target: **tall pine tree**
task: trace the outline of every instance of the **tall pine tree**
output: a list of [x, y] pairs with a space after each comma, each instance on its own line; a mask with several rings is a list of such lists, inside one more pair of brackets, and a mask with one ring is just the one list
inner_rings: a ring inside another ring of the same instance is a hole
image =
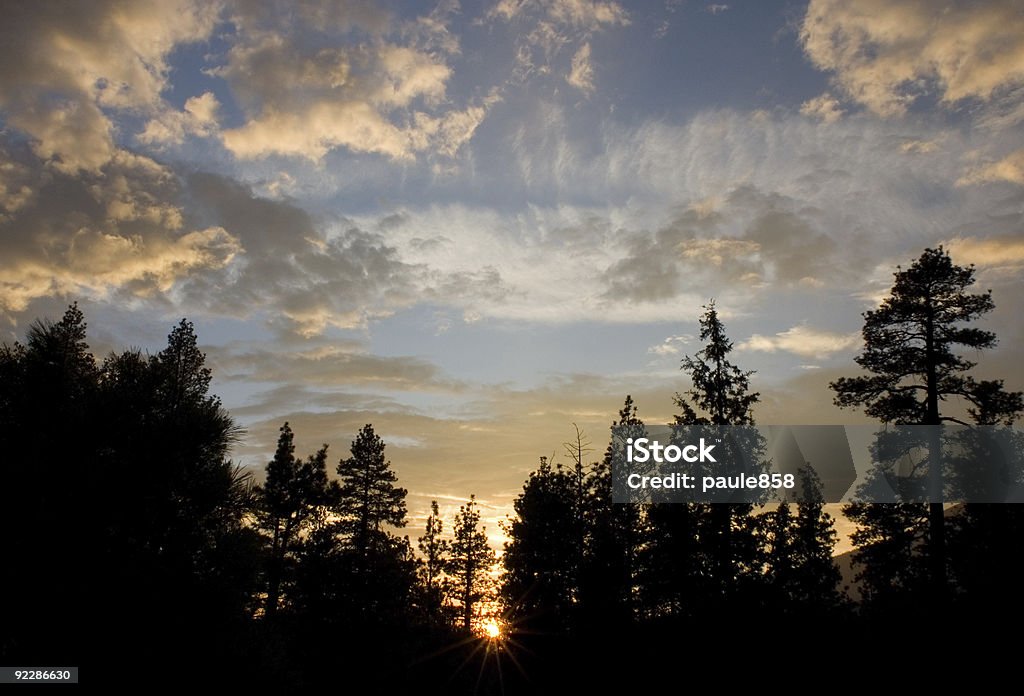
[[[646, 571], [649, 578], [650, 603], [655, 613], [676, 616], [708, 611], [720, 611], [726, 603], [734, 610], [739, 608], [739, 599], [746, 597], [744, 590], [755, 577], [757, 542], [751, 504], [747, 503], [656, 504], [650, 508], [650, 541], [647, 552]], [[685, 432], [692, 426], [752, 426], [754, 421], [752, 409], [760, 395], [749, 388], [751, 372], [742, 370], [729, 360], [733, 347], [713, 301], [706, 306], [699, 322], [702, 347], [696, 354], [683, 358], [681, 368], [689, 375], [692, 385], [685, 396], [676, 394], [676, 403], [680, 410], [673, 424], [676, 439], [687, 439]], [[755, 435], [742, 455], [758, 465], [763, 454], [763, 441]]]
[[397, 477], [384, 455], [385, 443], [374, 431], [372, 424], [367, 424], [360, 431], [351, 445], [351, 456], [340, 461], [336, 470], [342, 481], [337, 511], [340, 516], [339, 529], [346, 543], [360, 556], [366, 557], [372, 552], [384, 549], [388, 544], [387, 526], [399, 528], [406, 526], [406, 489], [397, 486]]
[[[1006, 392], [1002, 380], [976, 380], [969, 372], [977, 364], [957, 352], [964, 349], [979, 351], [996, 346], [994, 333], [966, 325], [994, 309], [991, 291], [975, 294], [967, 291], [974, 283], [974, 268], [954, 265], [946, 250], [928, 248], [907, 270], [897, 269], [891, 292], [878, 309], [864, 313], [864, 350], [854, 361], [869, 374], [840, 378], [829, 386], [836, 392], [835, 403], [840, 407], [862, 407], [867, 414], [887, 424], [939, 426], [947, 422], [966, 424], [1011, 424], [1024, 409], [1021, 392]], [[878, 573], [886, 556], [892, 559], [884, 567], [913, 567], [905, 562], [926, 548], [927, 572], [933, 598], [941, 598], [947, 591], [945, 506], [934, 499], [942, 494], [940, 467], [931, 465], [928, 472], [932, 502], [926, 506], [910, 503], [881, 507], [858, 502], [847, 507], [845, 513], [859, 523], [859, 556], [863, 566], [868, 561], [865, 579], [878, 585], [867, 589], [877, 595], [899, 587]], [[951, 399], [965, 403], [964, 415], [945, 411], [940, 407]], [[938, 460], [938, 430], [928, 444], [932, 461]]]
[[431, 512], [426, 522], [424, 535], [418, 538], [418, 547], [421, 557], [418, 571], [420, 582], [420, 604], [424, 618], [429, 625], [435, 625], [443, 622], [444, 617], [445, 589], [444, 575], [448, 560], [451, 543], [443, 537], [444, 528], [437, 501], [431, 500]]
[[490, 575], [495, 563], [495, 555], [488, 542], [485, 528], [480, 526], [480, 515], [473, 495], [469, 501], [458, 510], [453, 527], [454, 537], [451, 542], [446, 571], [452, 580], [452, 595], [459, 607], [463, 631], [470, 631], [475, 617], [481, 605], [492, 599], [493, 582]]
[[308, 533], [325, 523], [328, 509], [337, 504], [340, 497], [340, 489], [336, 481], [328, 481], [326, 469], [327, 444], [304, 462], [294, 456], [294, 433], [287, 422], [281, 427], [274, 458], [267, 464], [265, 484], [257, 488], [254, 502], [259, 528], [271, 539], [267, 566], [267, 595], [264, 612], [269, 618], [275, 613], [295, 560], [296, 550]]
[[601, 628], [616, 631], [627, 626], [639, 618], [641, 608], [638, 604], [638, 584], [640, 580], [640, 551], [643, 541], [645, 518], [639, 505], [615, 504], [613, 498], [613, 462], [625, 461], [625, 441], [629, 438], [643, 437], [646, 429], [631, 395], [627, 395], [616, 420], [611, 425], [612, 438], [603, 458], [592, 470], [586, 480], [587, 497], [585, 502], [586, 547], [580, 570], [579, 591], [583, 625], [586, 630]]

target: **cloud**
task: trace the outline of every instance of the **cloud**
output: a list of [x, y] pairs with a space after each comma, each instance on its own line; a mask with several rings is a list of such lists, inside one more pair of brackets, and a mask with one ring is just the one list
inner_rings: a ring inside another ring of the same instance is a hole
[[750, 186], [741, 186], [731, 191], [717, 210], [708, 213], [705, 200], [685, 210], [668, 225], [651, 234], [638, 233], [631, 237], [626, 252], [605, 271], [608, 298], [622, 297], [639, 301], [664, 300], [685, 292], [702, 292], [712, 294], [741, 294], [767, 286], [780, 288], [817, 283], [832, 267], [840, 246], [831, 237], [818, 230], [800, 211], [797, 202], [776, 194], [766, 194]]
[[819, 330], [803, 325], [799, 325], [771, 336], [755, 334], [745, 341], [737, 345], [738, 350], [756, 351], [772, 353], [779, 351], [789, 352], [804, 358], [824, 359], [838, 352], [849, 350], [859, 345], [861, 338], [859, 333], [841, 334]]
[[1002, 181], [1024, 186], [1024, 147], [1010, 153], [998, 161], [974, 167], [957, 180], [957, 185], [962, 186], [992, 182], [998, 182]]
[[[524, 81], [533, 76], [547, 74], [555, 71], [562, 72], [569, 84], [588, 94], [594, 90], [590, 38], [597, 33], [618, 26], [630, 25], [629, 14], [618, 2], [594, 0], [501, 0], [486, 15], [491, 19], [527, 27], [520, 30], [516, 40], [516, 67], [514, 73], [517, 80]], [[567, 70], [559, 65], [565, 48], [571, 50], [572, 58]]]
[[206, 224], [220, 226], [239, 239], [245, 251], [225, 273], [196, 274], [180, 289], [181, 301], [212, 311], [238, 317], [250, 317], [259, 312], [269, 321], [305, 336], [315, 336], [329, 327], [350, 328], [364, 327], [369, 320], [386, 316], [417, 301], [417, 279], [424, 271], [399, 259], [396, 250], [385, 243], [381, 235], [364, 230], [342, 219], [329, 224], [316, 221], [305, 211], [289, 202], [275, 201], [254, 195], [250, 188], [226, 178], [210, 174], [195, 174], [188, 179], [188, 190], [198, 217]]
[[447, 86], [453, 72], [448, 57], [458, 51], [458, 44], [448, 31], [444, 13], [436, 12], [409, 25], [400, 25], [380, 14], [368, 13], [345, 22], [322, 24], [323, 14], [255, 12], [251, 6], [240, 6], [230, 15], [238, 33], [225, 62], [215, 73], [226, 80], [245, 113], [245, 123], [222, 132], [223, 145], [239, 159], [252, 159], [275, 155], [297, 156], [316, 162], [338, 147], [357, 153], [376, 153], [396, 161], [412, 161], [420, 153], [454, 157], [498, 99], [493, 91], [486, 97], [456, 107], [448, 101]]
[[575, 111], [544, 103], [515, 122], [515, 137], [482, 143], [471, 175], [455, 176], [449, 184], [424, 190], [424, 197], [457, 201], [404, 205], [353, 218], [360, 230], [379, 230], [399, 261], [421, 270], [411, 273], [419, 300], [449, 309], [452, 318], [553, 323], [587, 321], [631, 322], [691, 320], [712, 295], [734, 312], [758, 312], [774, 301], [793, 302], [795, 297], [850, 297], [864, 288], [880, 259], [879, 288], [888, 289], [893, 267], [909, 253], [983, 223], [992, 234], [1010, 233], [1018, 212], [987, 187], [953, 187], [977, 141], [959, 129], [906, 124], [865, 116], [825, 124], [786, 113], [757, 118], [731, 111], [705, 112], [683, 123], [650, 122], [631, 128], [605, 122], [596, 134], [575, 127]]
[[9, 148], [0, 152], [6, 164], [3, 168], [0, 224], [5, 250], [0, 259], [0, 312], [19, 313], [37, 298], [76, 295], [104, 297], [121, 293], [130, 298], [159, 298], [170, 292], [181, 280], [202, 272], [221, 271], [244, 251], [238, 238], [219, 225], [191, 224], [179, 204], [180, 189], [176, 178], [169, 171], [146, 158], [115, 151], [100, 173], [79, 172], [75, 177], [49, 167], [25, 148]]
[[181, 145], [189, 135], [208, 137], [216, 133], [218, 124], [217, 115], [220, 105], [215, 95], [211, 92], [206, 92], [201, 95], [189, 98], [186, 102], [182, 111], [167, 109], [163, 110], [155, 117], [148, 121], [143, 131], [136, 136], [138, 142], [159, 147], [166, 145]]
[[161, 94], [168, 84], [168, 56], [177, 45], [206, 39], [214, 28], [218, 5], [181, 0], [122, 3], [111, 0], [85, 4], [40, 1], [7, 13], [0, 29], [0, 105], [8, 124], [30, 137], [35, 154], [66, 174], [81, 170], [96, 172], [115, 156], [113, 113], [155, 114], [164, 108]]
[[[370, 393], [335, 388], [319, 389], [300, 383], [293, 384], [285, 383], [255, 393], [241, 402], [231, 405], [230, 411], [233, 416], [242, 420], [261, 419], [283, 413], [301, 411], [317, 413], [345, 411], [349, 410], [397, 413], [410, 413], [414, 411], [393, 397]], [[223, 349], [205, 347], [208, 363], [219, 378], [225, 361], [221, 354]]]
[[629, 15], [618, 2], [597, 0], [501, 0], [490, 10], [489, 15], [507, 21], [522, 19], [530, 15], [539, 15], [546, 20], [558, 25], [569, 26], [592, 32], [606, 26], [629, 24]]
[[848, 97], [882, 116], [902, 115], [917, 98], [931, 93], [948, 106], [965, 99], [987, 101], [1024, 81], [1024, 18], [1016, 1], [1006, 0], [985, 3], [957, 2], [938, 5], [928, 0], [912, 0], [896, 3], [885, 0], [811, 0], [801, 26], [800, 38], [807, 56], [816, 67], [832, 73], [835, 85]]
[[938, 140], [924, 140], [915, 138], [911, 138], [900, 144], [900, 151], [909, 154], [926, 154], [938, 151], [940, 145]]
[[715, 15], [728, 11], [730, 8], [730, 6], [726, 4], [708, 4], [705, 9], [708, 12]]
[[959, 237], [946, 241], [944, 245], [956, 263], [963, 265], [972, 264], [982, 268], [988, 268], [1018, 270], [1024, 267], [1024, 240], [1018, 236], [997, 236], [988, 238], [968, 237]]
[[685, 333], [684, 335], [672, 336], [667, 337], [662, 343], [653, 345], [648, 348], [647, 353], [662, 356], [678, 355], [681, 349], [680, 346], [694, 341], [694, 336]]
[[832, 123], [841, 118], [844, 112], [839, 103], [832, 95], [826, 93], [805, 102], [801, 105], [800, 112], [802, 115], [819, 119], [825, 123]]
[[248, 382], [277, 382], [295, 385], [301, 384], [320, 389], [339, 386], [383, 389], [390, 391], [459, 391], [464, 388], [460, 383], [443, 377], [436, 366], [421, 359], [410, 356], [388, 357], [374, 355], [358, 347], [321, 342], [314, 347], [301, 350], [274, 350], [263, 347], [247, 346], [231, 346], [217, 351], [213, 357], [222, 379], [237, 380]]
[[593, 76], [593, 68], [590, 61], [590, 57], [591, 51], [589, 42], [581, 46], [573, 57], [572, 61], [571, 70], [566, 79], [569, 84], [586, 94], [592, 93], [594, 89]]

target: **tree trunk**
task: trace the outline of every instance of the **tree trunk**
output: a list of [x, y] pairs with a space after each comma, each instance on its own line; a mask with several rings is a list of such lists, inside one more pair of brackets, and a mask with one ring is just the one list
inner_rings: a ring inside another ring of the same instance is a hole
[[928, 436], [929, 464], [929, 513], [929, 565], [934, 602], [941, 604], [944, 598], [946, 588], [945, 537], [945, 524], [943, 498], [940, 427], [942, 422], [939, 411], [939, 394], [934, 339], [934, 323], [930, 311], [925, 324], [926, 352], [926, 412], [925, 425], [930, 426]]

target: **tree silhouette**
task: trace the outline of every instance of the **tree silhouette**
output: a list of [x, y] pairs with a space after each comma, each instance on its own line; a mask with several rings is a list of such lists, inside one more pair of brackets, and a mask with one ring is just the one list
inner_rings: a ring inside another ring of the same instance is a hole
[[333, 508], [332, 523], [314, 532], [304, 544], [300, 557], [296, 591], [304, 613], [315, 620], [336, 624], [354, 622], [362, 631], [373, 632], [396, 629], [407, 621], [412, 605], [412, 593], [416, 584], [416, 560], [407, 537], [398, 537], [389, 530], [406, 526], [406, 490], [396, 485], [397, 477], [385, 455], [385, 443], [375, 432], [372, 424], [366, 424], [351, 443], [350, 456], [339, 461], [340, 488]]
[[574, 477], [559, 467], [553, 467], [546, 457], [542, 457], [538, 469], [531, 473], [521, 492], [512, 504], [516, 515], [503, 527], [510, 540], [506, 542], [502, 562], [505, 572], [501, 588], [502, 595], [518, 624], [526, 630], [565, 630], [571, 619], [570, 614], [578, 592], [578, 585], [576, 561], [580, 552], [573, 530], [578, 518], [574, 503], [576, 487]]
[[798, 470], [800, 485], [796, 516], [788, 502], [782, 501], [774, 511], [763, 513], [758, 519], [764, 554], [768, 599], [779, 610], [785, 613], [812, 617], [836, 610], [843, 606], [843, 597], [839, 589], [840, 573], [833, 559], [833, 551], [837, 536], [831, 516], [824, 512], [820, 479], [809, 464]]
[[271, 543], [267, 568], [267, 596], [264, 611], [269, 618], [278, 609], [282, 584], [295, 554], [296, 546], [306, 534], [325, 523], [327, 510], [338, 503], [340, 491], [337, 481], [328, 481], [326, 466], [328, 448], [326, 444], [304, 462], [294, 456], [294, 435], [287, 421], [281, 428], [274, 458], [267, 464], [265, 485], [256, 488], [255, 505], [260, 529], [270, 535]]
[[351, 457], [340, 460], [337, 470], [342, 482], [339, 502], [337, 510], [340, 515], [339, 531], [346, 537], [347, 543], [362, 557], [388, 544], [383, 526], [388, 525], [400, 528], [406, 525], [406, 489], [396, 486], [397, 477], [384, 455], [385, 442], [375, 433], [372, 424], [367, 424], [360, 431], [351, 445]]
[[101, 584], [89, 573], [76, 582], [68, 582], [69, 571], [94, 565], [106, 535], [102, 506], [107, 501], [96, 477], [99, 414], [96, 409], [98, 369], [86, 341], [86, 322], [76, 303], [72, 304], [57, 323], [41, 319], [30, 324], [25, 344], [5, 345], [0, 352], [0, 494], [0, 541], [10, 558], [0, 575], [0, 591], [6, 599], [4, 620], [0, 622], [0, 658], [25, 660], [54, 651], [80, 660], [82, 628], [95, 619], [89, 599]]
[[[134, 350], [107, 358], [100, 377], [100, 398], [105, 416], [120, 424], [117, 430], [103, 428], [99, 431], [103, 508], [122, 512], [108, 523], [110, 564], [124, 576], [127, 586], [110, 585], [109, 591], [122, 595], [111, 603], [122, 607], [126, 635], [142, 630], [138, 624], [155, 619], [144, 610], [163, 604], [162, 618], [148, 629], [160, 634], [153, 644], [132, 646], [155, 656], [161, 651], [202, 653], [205, 640], [214, 640], [216, 629], [246, 614], [249, 610], [258, 564], [256, 532], [243, 524], [251, 503], [251, 479], [228, 458], [239, 431], [217, 396], [209, 393], [211, 378], [192, 323], [184, 319], [169, 333], [165, 349], [147, 358]], [[212, 628], [188, 647], [188, 636], [203, 631], [204, 626]]]
[[421, 556], [419, 571], [422, 609], [428, 623], [435, 624], [443, 620], [445, 595], [444, 573], [449, 561], [450, 542], [443, 538], [443, 521], [440, 516], [437, 501], [431, 500], [431, 513], [427, 518], [424, 535], [418, 538], [418, 546]]
[[446, 570], [453, 580], [453, 595], [459, 606], [463, 630], [467, 631], [471, 629], [474, 616], [474, 607], [489, 598], [492, 585], [490, 575], [495, 563], [495, 555], [488, 542], [485, 528], [479, 528], [480, 516], [474, 496], [471, 495], [470, 500], [460, 508], [453, 525], [454, 537], [452, 541]]
[[107, 650], [142, 668], [158, 659], [215, 660], [228, 627], [247, 618], [256, 586], [258, 550], [255, 535], [243, 522], [249, 500], [249, 480], [226, 456], [237, 430], [217, 398], [209, 394], [210, 374], [190, 323], [184, 321], [170, 333], [167, 348], [154, 357], [132, 350], [110, 355], [98, 367], [86, 342], [86, 325], [81, 311], [73, 304], [59, 322], [38, 321], [29, 328], [26, 345], [0, 349], [0, 441], [11, 458], [0, 461], [0, 520], [6, 548], [20, 557], [17, 573], [0, 575], [0, 590], [32, 611], [11, 611], [0, 630], [0, 650], [11, 657], [43, 635], [71, 661], [83, 661], [85, 626], [105, 626]]
[[616, 629], [627, 626], [638, 617], [637, 586], [640, 577], [639, 554], [643, 539], [644, 518], [640, 506], [615, 504], [613, 500], [613, 478], [612, 463], [625, 461], [625, 441], [630, 437], [642, 437], [646, 430], [631, 395], [627, 395], [616, 420], [611, 425], [612, 438], [603, 458], [588, 475], [586, 483], [587, 497], [585, 502], [586, 546], [580, 573], [580, 601], [585, 627], [601, 626]]
[[685, 398], [677, 394], [675, 400], [683, 413], [676, 418], [676, 424], [753, 425], [752, 407], [759, 401], [759, 393], [750, 391], [749, 377], [755, 372], [741, 370], [730, 362], [728, 357], [734, 348], [718, 316], [714, 301], [710, 301], [700, 319], [700, 340], [704, 342], [704, 347], [694, 356], [684, 356], [681, 367], [690, 377], [693, 386], [686, 393], [693, 405]]
[[[653, 505], [650, 510], [651, 542], [648, 548], [648, 573], [655, 589], [651, 601], [656, 611], [677, 614], [695, 611], [715, 611], [714, 606], [728, 599], [733, 610], [739, 609], [735, 599], [743, 594], [740, 590], [755, 577], [757, 542], [751, 503], [707, 503]], [[733, 347], [712, 300], [699, 319], [702, 348], [693, 356], [683, 357], [681, 369], [689, 375], [692, 385], [685, 395], [676, 394], [675, 401], [680, 410], [673, 424], [674, 439], [688, 440], [686, 433], [691, 426], [752, 426], [754, 421], [752, 409], [760, 394], [751, 391], [749, 379], [753, 372], [741, 370], [728, 359]], [[756, 466], [762, 466], [764, 442], [753, 430], [745, 437], [735, 436], [741, 450], [729, 459], [750, 461]]]
[[[997, 342], [994, 333], [965, 325], [994, 309], [991, 291], [973, 295], [966, 290], [974, 283], [974, 268], [954, 265], [947, 251], [928, 248], [906, 271], [898, 267], [892, 289], [879, 308], [864, 313], [864, 351], [854, 359], [869, 374], [838, 379], [830, 384], [838, 407], [863, 407], [867, 415], [895, 425], [917, 424], [935, 426], [948, 422], [967, 424], [960, 416], [940, 411], [940, 404], [956, 397], [967, 403], [966, 414], [974, 424], [1011, 424], [1024, 408], [1020, 392], [1006, 392], [1002, 380], [977, 380], [968, 373], [977, 364], [954, 352], [959, 348], [981, 350], [993, 347]], [[947, 583], [944, 509], [941, 501], [941, 471], [937, 464], [929, 467], [931, 502], [927, 510], [927, 534], [916, 521], [921, 515], [921, 508], [909, 503], [878, 510], [863, 504], [850, 505], [845, 512], [865, 529], [859, 540], [897, 549], [902, 553], [916, 553], [918, 540], [923, 539], [927, 549], [932, 592], [936, 597], [944, 595]], [[939, 447], [937, 430], [929, 443], [931, 461], [936, 461]], [[899, 519], [884, 520], [888, 512]]]

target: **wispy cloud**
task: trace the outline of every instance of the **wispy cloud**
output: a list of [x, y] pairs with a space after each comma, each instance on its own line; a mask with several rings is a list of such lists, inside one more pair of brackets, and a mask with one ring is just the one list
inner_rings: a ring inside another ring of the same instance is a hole
[[745, 341], [737, 345], [737, 350], [757, 351], [773, 353], [779, 351], [788, 352], [804, 358], [824, 359], [838, 352], [850, 350], [858, 345], [861, 339], [859, 333], [843, 334], [819, 330], [805, 325], [799, 325], [771, 336], [755, 334]]
[[961, 178], [957, 180], [957, 184], [961, 186], [991, 182], [1007, 182], [1024, 186], [1024, 149], [1019, 149], [996, 161], [971, 167]]
[[677, 355], [681, 352], [682, 346], [686, 345], [694, 340], [694, 336], [687, 334], [682, 335], [666, 337], [663, 342], [649, 347], [647, 353], [659, 356], [668, 356]]

